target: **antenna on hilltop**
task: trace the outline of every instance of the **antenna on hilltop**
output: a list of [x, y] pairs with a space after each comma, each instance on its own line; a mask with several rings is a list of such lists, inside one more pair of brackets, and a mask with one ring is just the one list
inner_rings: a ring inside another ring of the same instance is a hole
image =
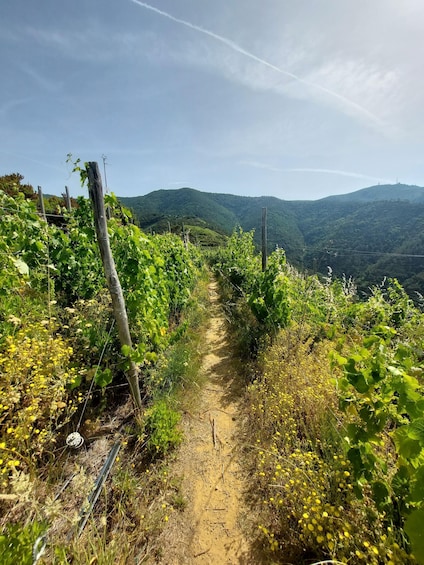
[[107, 156], [103, 154], [102, 157], [104, 173], [105, 187], [105, 192], [108, 193], [108, 186], [106, 174], [106, 166]]

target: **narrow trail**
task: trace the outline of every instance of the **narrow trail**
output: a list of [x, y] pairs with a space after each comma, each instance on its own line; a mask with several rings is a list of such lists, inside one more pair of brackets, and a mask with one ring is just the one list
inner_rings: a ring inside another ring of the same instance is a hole
[[242, 389], [237, 367], [239, 362], [234, 356], [226, 335], [224, 319], [219, 302], [216, 283], [212, 282], [209, 287], [210, 307], [211, 316], [206, 336], [207, 350], [202, 366], [206, 379], [196, 412], [187, 416], [184, 423], [184, 442], [171, 471], [173, 476], [181, 477], [181, 491], [187, 504], [183, 512], [172, 514], [161, 539], [163, 565], [245, 565], [259, 562], [253, 558], [247, 538], [247, 526], [251, 520], [248, 510], [244, 504], [245, 479], [241, 463], [243, 448], [239, 437], [241, 428], [239, 405]]

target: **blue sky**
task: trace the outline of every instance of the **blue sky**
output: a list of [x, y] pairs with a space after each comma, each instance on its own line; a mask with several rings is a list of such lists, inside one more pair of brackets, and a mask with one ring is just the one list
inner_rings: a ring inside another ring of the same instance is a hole
[[0, 65], [2, 76], [0, 95], [0, 175], [19, 171], [31, 185], [42, 185], [44, 192], [60, 194], [67, 184], [73, 195], [83, 194], [65, 156], [101, 162], [105, 154], [108, 188], [121, 196], [137, 196], [162, 188], [192, 187], [200, 190], [253, 196], [271, 195], [284, 199], [311, 199], [354, 191], [377, 183], [396, 182], [424, 185], [424, 72], [423, 65], [424, 4], [423, 0], [228, 0], [158, 0], [147, 3], [136, 0], [76, 0], [67, 3], [56, 0], [13, 0], [0, 6]]

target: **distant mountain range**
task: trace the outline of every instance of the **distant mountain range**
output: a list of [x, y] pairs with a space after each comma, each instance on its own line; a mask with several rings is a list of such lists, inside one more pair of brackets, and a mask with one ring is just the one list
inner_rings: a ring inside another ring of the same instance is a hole
[[398, 278], [412, 296], [417, 291], [424, 294], [424, 187], [397, 184], [372, 186], [352, 193], [329, 197], [314, 201], [287, 201], [272, 197], [245, 197], [226, 194], [200, 192], [189, 187], [176, 190], [159, 190], [144, 196], [119, 199], [123, 204], [133, 210], [141, 227], [147, 231], [181, 230], [183, 223], [190, 231], [192, 238], [204, 245], [217, 245], [239, 225], [245, 230], [255, 229], [255, 240], [260, 243], [262, 207], [268, 210], [268, 244], [270, 252], [277, 246], [284, 248], [290, 262], [300, 268], [326, 274], [330, 266], [335, 276], [353, 276], [360, 288], [365, 290], [371, 285], [380, 283], [385, 276]]

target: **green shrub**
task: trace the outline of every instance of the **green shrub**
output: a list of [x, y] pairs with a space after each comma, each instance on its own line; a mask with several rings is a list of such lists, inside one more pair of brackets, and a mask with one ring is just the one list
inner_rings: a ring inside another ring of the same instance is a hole
[[147, 446], [152, 452], [160, 456], [163, 455], [180, 443], [182, 438], [182, 433], [177, 427], [181, 418], [179, 413], [174, 410], [170, 407], [165, 399], [161, 399], [153, 404], [145, 413], [145, 429], [148, 435]]
[[[37, 553], [37, 549], [39, 552], [42, 546], [41, 539], [46, 530], [46, 525], [35, 522], [29, 525], [23, 526], [16, 524], [7, 526], [4, 531], [0, 536], [0, 547], [1, 563], [4, 565], [30, 565], [33, 563]], [[40, 543], [35, 543], [39, 540]]]

